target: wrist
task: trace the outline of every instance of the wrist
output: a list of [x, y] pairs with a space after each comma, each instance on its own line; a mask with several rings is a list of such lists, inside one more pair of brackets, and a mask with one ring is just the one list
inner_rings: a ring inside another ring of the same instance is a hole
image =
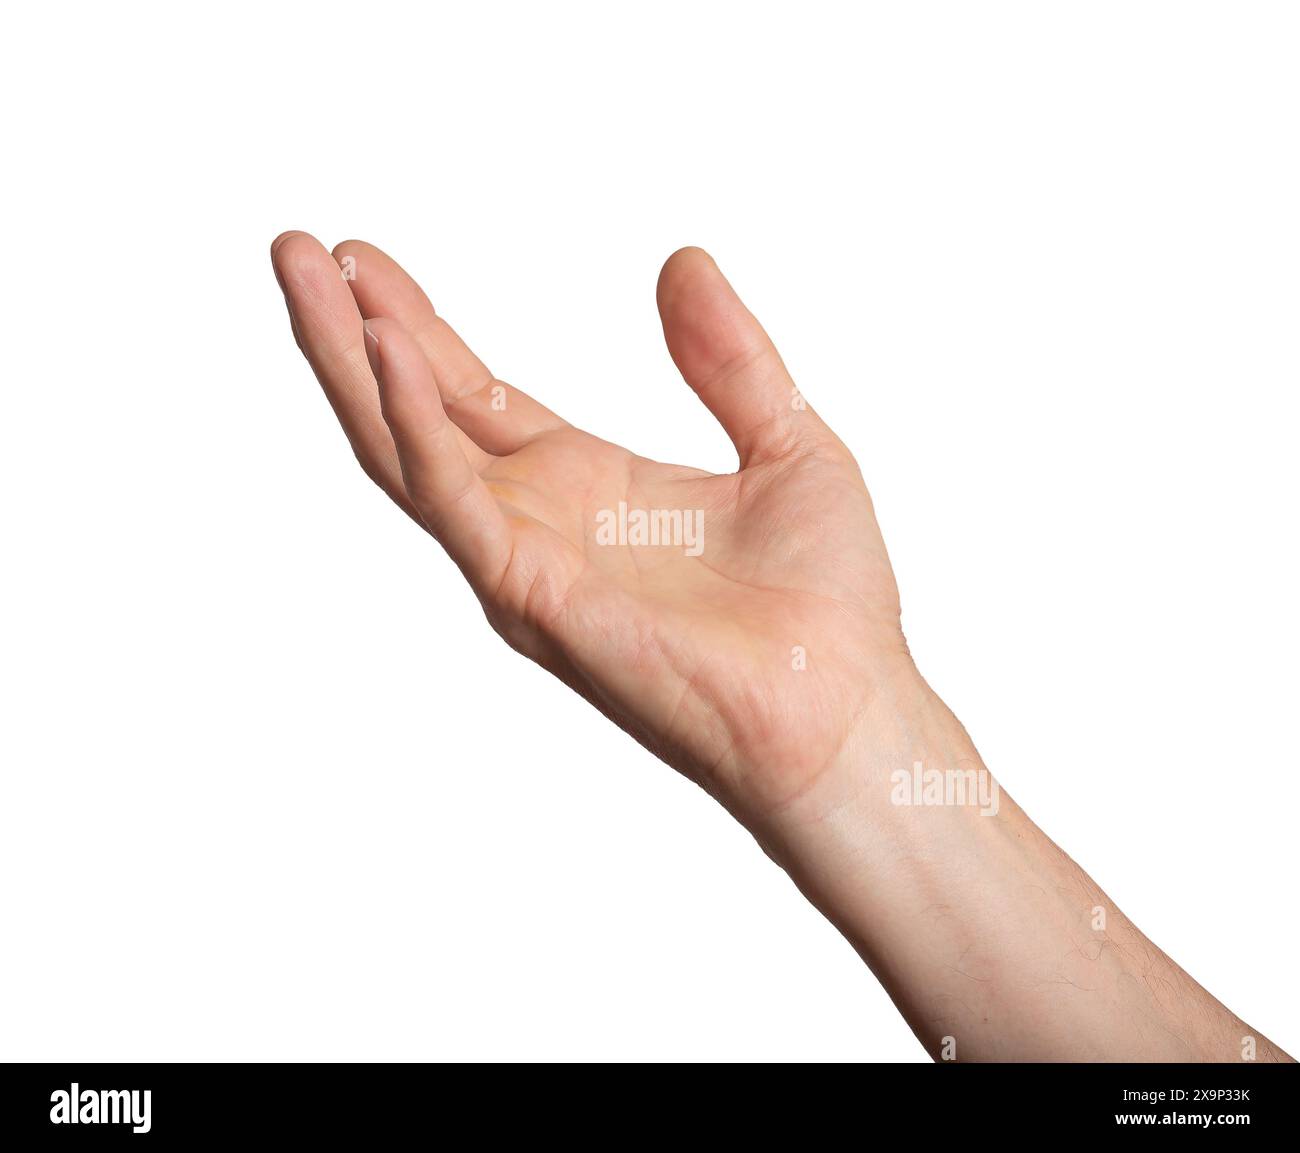
[[834, 763], [803, 792], [748, 826], [767, 852], [879, 973], [882, 953], [890, 950], [889, 934], [928, 907], [948, 906], [994, 864], [996, 871], [1020, 866], [1007, 858], [1017, 858], [1038, 832], [989, 774], [965, 729], [915, 669], [880, 688], [854, 725]]
[[913, 828], [907, 837], [926, 837], [925, 823], [907, 819], [910, 810], [954, 806], [982, 809], [993, 816], [1001, 808], [1002, 796], [964, 728], [908, 659], [874, 682], [871, 694], [846, 730], [834, 758], [796, 793], [744, 820], [757, 837], [780, 853], [802, 854], [813, 844], [842, 841], [844, 827], [853, 829], [853, 838], [878, 837], [895, 842], [904, 828]]

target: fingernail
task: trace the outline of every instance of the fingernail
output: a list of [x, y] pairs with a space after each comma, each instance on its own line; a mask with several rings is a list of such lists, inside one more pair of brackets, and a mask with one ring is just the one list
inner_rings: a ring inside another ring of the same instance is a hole
[[364, 321], [364, 344], [368, 360], [372, 370], [377, 380], [380, 373], [379, 342], [377, 335], [373, 331], [369, 321]]

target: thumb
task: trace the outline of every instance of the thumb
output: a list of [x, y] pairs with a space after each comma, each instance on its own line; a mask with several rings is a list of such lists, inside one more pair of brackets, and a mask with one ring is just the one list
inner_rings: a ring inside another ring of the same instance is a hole
[[676, 252], [666, 261], [658, 280], [657, 299], [667, 347], [682, 376], [719, 421], [737, 449], [743, 468], [783, 454], [810, 428], [821, 429], [821, 421], [805, 405], [772, 342], [705, 250], [689, 246]]

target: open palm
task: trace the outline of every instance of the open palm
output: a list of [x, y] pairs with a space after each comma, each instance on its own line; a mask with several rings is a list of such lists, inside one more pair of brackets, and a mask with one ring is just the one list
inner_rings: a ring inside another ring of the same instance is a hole
[[277, 237], [271, 252], [298, 343], [315, 371], [366, 473], [443, 544], [477, 593], [493, 626], [510, 644], [560, 677], [647, 746], [735, 809], [773, 810], [805, 792], [831, 763], [883, 679], [909, 664], [901, 632], [896, 588], [863, 481], [852, 456], [797, 392], [776, 350], [705, 252], [685, 248], [669, 258], [659, 279], [658, 300], [668, 348], [683, 376], [725, 428], [740, 454], [740, 471], [722, 476], [646, 459], [574, 428], [524, 393], [494, 378], [397, 264], [373, 246], [349, 240], [330, 253], [304, 232]]

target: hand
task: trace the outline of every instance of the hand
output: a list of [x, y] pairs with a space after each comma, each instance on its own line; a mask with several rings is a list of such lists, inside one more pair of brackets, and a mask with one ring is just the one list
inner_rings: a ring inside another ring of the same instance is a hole
[[[801, 397], [771, 341], [706, 253], [689, 247], [668, 258], [656, 292], [668, 349], [686, 381], [723, 426], [739, 453], [739, 471], [723, 476], [649, 460], [573, 427], [526, 394], [497, 380], [435, 311], [419, 287], [395, 262], [371, 245], [349, 240], [331, 254], [305, 233], [289, 232], [274, 241], [271, 255], [297, 337], [367, 474], [441, 543], [470, 582], [493, 626], [510, 644], [554, 673], [652, 750], [750, 821], [759, 823], [800, 797], [834, 804], [838, 755], [875, 700], [916, 679], [901, 631], [897, 590], [866, 488], [851, 454]], [[670, 543], [640, 543], [634, 521], [659, 511]]]

